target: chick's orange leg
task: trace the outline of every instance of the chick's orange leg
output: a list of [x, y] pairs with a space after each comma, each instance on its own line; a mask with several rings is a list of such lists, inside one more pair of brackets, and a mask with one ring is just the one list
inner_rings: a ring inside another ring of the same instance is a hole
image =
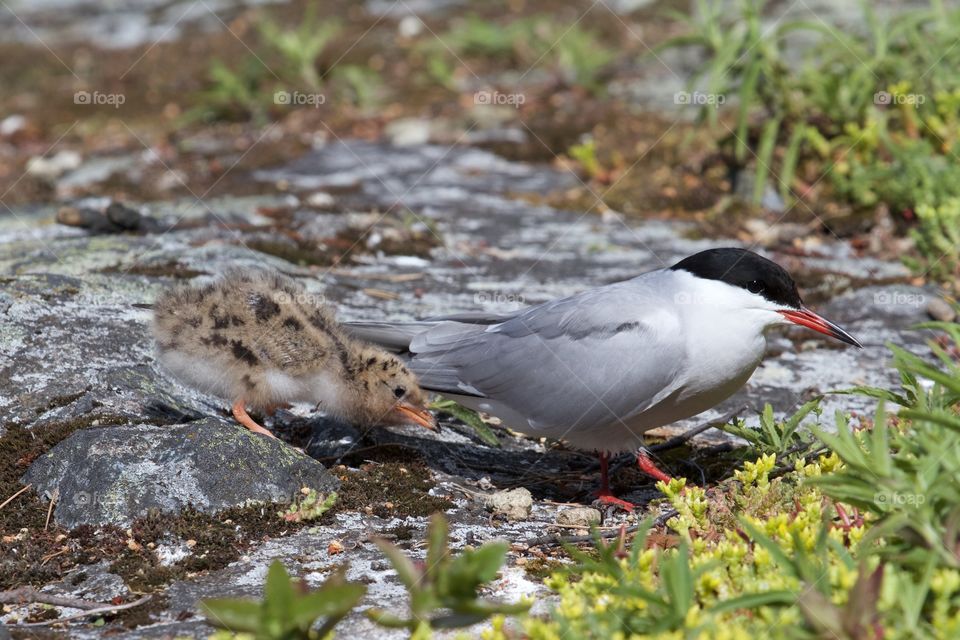
[[271, 432], [258, 424], [249, 416], [245, 408], [245, 401], [241, 398], [236, 401], [232, 407], [232, 412], [236, 420], [242, 425], [253, 432], [265, 435], [271, 438], [277, 438]]

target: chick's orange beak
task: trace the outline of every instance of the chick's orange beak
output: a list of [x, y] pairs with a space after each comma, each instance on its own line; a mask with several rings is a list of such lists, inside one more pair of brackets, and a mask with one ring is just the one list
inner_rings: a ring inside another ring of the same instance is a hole
[[422, 426], [430, 430], [437, 431], [436, 422], [434, 416], [425, 409], [406, 403], [397, 404], [396, 410], [404, 421]]

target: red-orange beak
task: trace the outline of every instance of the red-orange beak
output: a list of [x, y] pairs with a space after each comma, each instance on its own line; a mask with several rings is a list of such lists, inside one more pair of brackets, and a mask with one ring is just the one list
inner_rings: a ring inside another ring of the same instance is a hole
[[856, 347], [862, 348], [861, 344], [843, 329], [810, 310], [806, 308], [802, 308], [798, 311], [794, 310], [780, 310], [778, 312], [794, 324], [800, 325], [829, 336]]
[[396, 411], [404, 421], [422, 426], [433, 431], [437, 430], [436, 422], [434, 416], [425, 409], [406, 403], [401, 403], [396, 406]]

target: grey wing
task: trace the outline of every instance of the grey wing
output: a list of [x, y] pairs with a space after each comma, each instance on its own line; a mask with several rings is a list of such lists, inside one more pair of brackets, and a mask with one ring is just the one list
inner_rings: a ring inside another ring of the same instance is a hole
[[410, 344], [411, 366], [424, 387], [444, 392], [485, 398], [527, 422], [515, 425], [553, 434], [559, 429], [586, 429], [610, 424], [643, 409], [673, 391], [676, 371], [684, 365], [684, 348], [677, 318], [659, 306], [652, 291], [635, 282], [612, 285], [527, 309], [502, 322], [481, 326], [459, 322], [441, 322], [414, 336]]

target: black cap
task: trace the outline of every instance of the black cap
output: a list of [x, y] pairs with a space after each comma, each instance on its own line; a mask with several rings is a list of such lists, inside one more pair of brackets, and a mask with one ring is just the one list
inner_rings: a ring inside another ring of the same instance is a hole
[[733, 286], [739, 287], [761, 296], [770, 301], [792, 309], [801, 309], [802, 302], [795, 283], [787, 271], [774, 262], [746, 249], [736, 248], [718, 248], [700, 252], [684, 259], [671, 267], [672, 270], [684, 270], [700, 278], [722, 281]]

